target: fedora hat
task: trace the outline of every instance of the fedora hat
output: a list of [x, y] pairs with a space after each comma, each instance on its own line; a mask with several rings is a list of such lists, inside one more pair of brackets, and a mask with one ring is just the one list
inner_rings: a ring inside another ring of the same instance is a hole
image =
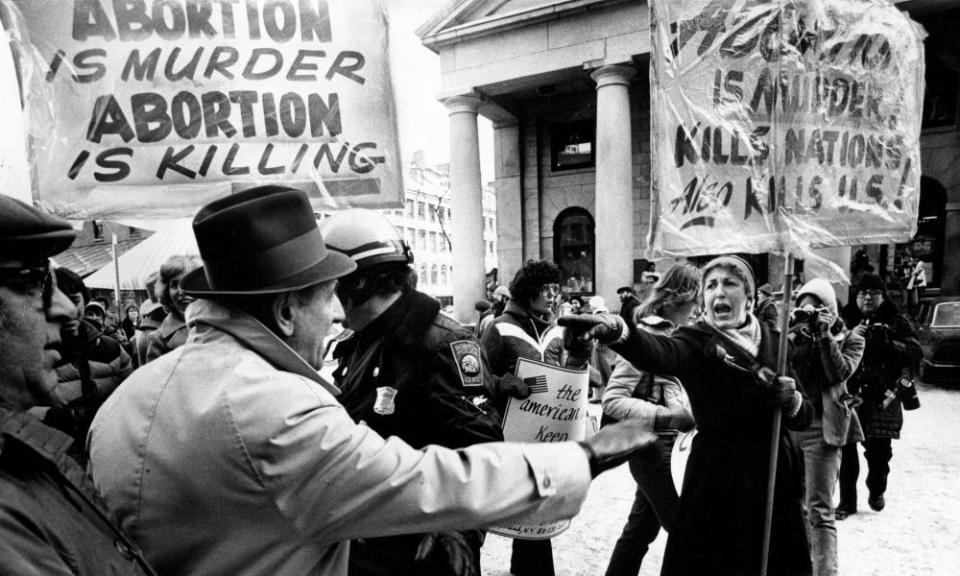
[[192, 222], [203, 266], [188, 273], [180, 284], [185, 293], [197, 297], [267, 294], [294, 291], [344, 276], [355, 270], [356, 264], [347, 256], [327, 249], [316, 221], [307, 195], [301, 190], [273, 185], [267, 185], [253, 188], [215, 201], [202, 208]]

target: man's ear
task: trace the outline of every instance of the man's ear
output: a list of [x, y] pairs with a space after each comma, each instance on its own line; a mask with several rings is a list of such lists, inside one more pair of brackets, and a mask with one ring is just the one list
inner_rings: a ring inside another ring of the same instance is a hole
[[292, 293], [286, 292], [277, 295], [271, 307], [273, 318], [281, 334], [286, 337], [291, 337], [294, 333], [294, 324], [293, 320], [295, 312], [293, 304]]

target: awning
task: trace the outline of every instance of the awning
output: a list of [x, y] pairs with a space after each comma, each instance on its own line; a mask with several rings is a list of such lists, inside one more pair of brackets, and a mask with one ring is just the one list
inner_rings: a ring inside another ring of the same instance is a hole
[[[120, 290], [144, 290], [147, 277], [152, 273], [157, 272], [162, 264], [173, 255], [200, 255], [193, 233], [185, 230], [182, 232], [158, 231], [142, 242], [119, 257]], [[88, 288], [107, 289], [115, 289], [115, 273], [113, 263], [109, 262], [95, 273], [83, 280]]]
[[[95, 244], [73, 247], [49, 259], [58, 267], [67, 268], [82, 277], [87, 276], [112, 262], [112, 245], [109, 241]], [[118, 254], [122, 255], [144, 240], [138, 238], [117, 243]]]

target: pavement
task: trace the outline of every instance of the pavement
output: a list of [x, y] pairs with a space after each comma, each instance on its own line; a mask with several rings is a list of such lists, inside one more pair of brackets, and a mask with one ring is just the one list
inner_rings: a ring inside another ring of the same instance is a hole
[[[921, 409], [905, 413], [905, 423], [900, 440], [894, 441], [886, 508], [881, 513], [873, 512], [866, 504], [867, 491], [864, 485], [866, 466], [861, 449], [860, 512], [838, 523], [839, 573], [844, 576], [960, 576], [960, 385], [959, 381], [953, 388], [918, 385]], [[601, 475], [593, 484], [583, 508], [568, 530], [553, 540], [554, 558], [557, 576], [602, 575], [633, 500], [635, 485], [625, 465]], [[511, 540], [491, 534], [487, 538], [482, 557], [483, 573], [487, 576], [508, 576]], [[667, 535], [662, 532], [645, 557], [640, 576], [657, 576]]]

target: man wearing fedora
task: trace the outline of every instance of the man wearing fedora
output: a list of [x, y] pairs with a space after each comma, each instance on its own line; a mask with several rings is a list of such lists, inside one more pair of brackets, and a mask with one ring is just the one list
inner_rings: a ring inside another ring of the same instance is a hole
[[218, 200], [201, 209], [193, 224], [204, 266], [183, 278], [183, 289], [198, 299], [187, 308], [188, 343], [137, 370], [101, 408], [90, 431], [91, 473], [97, 488], [161, 573], [175, 575], [346, 575], [350, 539], [465, 529], [500, 523], [555, 521], [578, 513], [592, 477], [654, 440], [637, 425], [606, 429], [587, 441], [537, 445], [488, 443], [456, 451], [432, 445], [417, 451], [396, 437], [386, 440], [365, 425], [355, 423], [335, 397], [339, 391], [318, 374], [333, 323], [342, 322], [344, 313], [336, 294], [337, 279], [353, 272], [357, 266], [348, 256], [326, 249], [305, 192], [265, 185]]
[[136, 575], [153, 573], [131, 543], [110, 521], [79, 465], [66, 454], [73, 440], [66, 434], [45, 425], [26, 411], [34, 405], [50, 405], [57, 378], [54, 366], [58, 360], [62, 325], [78, 313], [70, 299], [58, 288], [55, 275], [50, 272], [48, 258], [68, 248], [76, 235], [68, 223], [6, 196], [0, 195], [0, 574]]

